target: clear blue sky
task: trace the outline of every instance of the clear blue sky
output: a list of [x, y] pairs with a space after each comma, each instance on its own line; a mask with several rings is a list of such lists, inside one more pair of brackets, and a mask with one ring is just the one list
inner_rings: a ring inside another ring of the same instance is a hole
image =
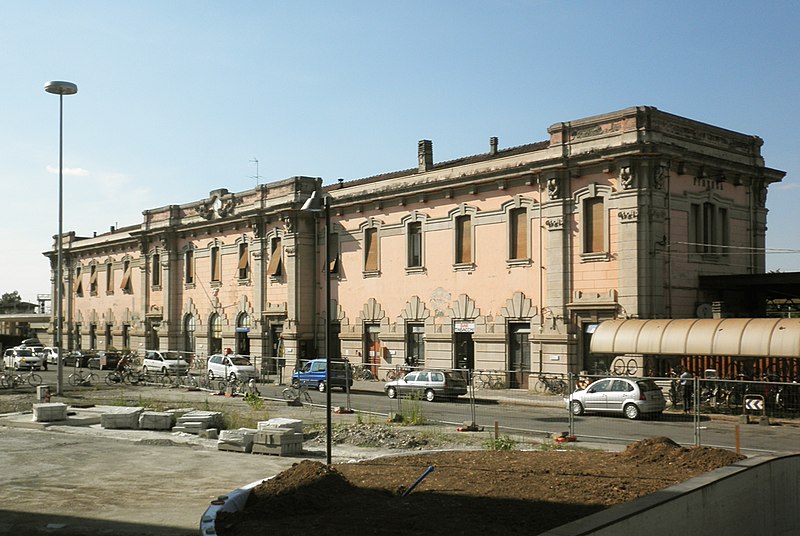
[[[142, 210], [201, 199], [218, 187], [240, 192], [256, 185], [256, 157], [261, 183], [299, 175], [352, 179], [415, 166], [417, 140], [433, 139], [436, 161], [488, 151], [488, 137], [498, 135], [501, 148], [546, 139], [548, 125], [641, 104], [763, 138], [767, 165], [788, 172], [784, 182], [770, 190], [768, 248], [800, 249], [796, 214], [800, 205], [800, 113], [797, 106], [800, 3], [789, 1], [525, 1], [519, 0], [359, 1], [69, 1], [3, 0], [0, 4], [0, 184], [3, 188], [0, 242], [0, 293], [17, 290], [27, 302], [50, 290], [48, 261], [40, 254], [51, 247], [57, 230], [58, 98], [42, 90], [49, 79], [76, 82], [79, 94], [64, 98], [64, 229], [83, 235], [140, 222]], [[768, 253], [768, 270], [800, 271], [800, 253]]]

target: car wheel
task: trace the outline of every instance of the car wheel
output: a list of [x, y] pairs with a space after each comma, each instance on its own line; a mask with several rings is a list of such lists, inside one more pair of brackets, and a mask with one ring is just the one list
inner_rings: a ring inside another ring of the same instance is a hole
[[574, 400], [570, 402], [570, 409], [573, 415], [579, 416], [584, 414], [584, 409], [580, 401], [576, 400]]
[[638, 407], [634, 404], [629, 404], [624, 407], [624, 413], [627, 418], [633, 420], [637, 419], [640, 415], [640, 411]]
[[387, 396], [391, 399], [393, 399], [397, 397], [397, 392], [395, 388], [393, 387], [388, 387], [386, 393], [387, 391]]
[[237, 381], [237, 377], [235, 373], [230, 373], [229, 377], [229, 381], [231, 382], [235, 382]]
[[317, 388], [319, 392], [325, 392], [326, 388], [326, 385], [324, 381], [320, 381], [318, 384]]
[[168, 372], [166, 367], [162, 367], [161, 372], [162, 375], [166, 375]]
[[427, 389], [424, 394], [426, 401], [430, 402], [434, 401], [436, 397], [434, 391], [431, 389]]

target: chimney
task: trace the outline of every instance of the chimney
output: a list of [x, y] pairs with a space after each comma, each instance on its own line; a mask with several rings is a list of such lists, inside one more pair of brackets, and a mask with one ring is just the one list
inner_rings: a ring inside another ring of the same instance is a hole
[[418, 150], [419, 170], [420, 172], [429, 171], [433, 166], [433, 157], [432, 140], [420, 140], [418, 143]]
[[490, 142], [490, 149], [489, 154], [492, 155], [496, 155], [498, 150], [498, 138], [496, 137], [490, 137], [489, 144]]

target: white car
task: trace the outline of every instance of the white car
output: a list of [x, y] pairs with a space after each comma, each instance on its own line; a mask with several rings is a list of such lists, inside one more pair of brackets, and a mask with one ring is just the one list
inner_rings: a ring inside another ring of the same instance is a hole
[[666, 402], [660, 387], [651, 379], [643, 379], [614, 377], [600, 379], [590, 384], [584, 389], [577, 390], [564, 399], [567, 408], [576, 416], [596, 412], [601, 413], [608, 412], [624, 414], [628, 419], [636, 419], [643, 414], [657, 415], [664, 411]]
[[257, 379], [258, 375], [256, 368], [251, 363], [250, 356], [234, 355], [223, 356], [222, 354], [215, 354], [208, 359], [207, 370], [208, 379], [223, 379], [225, 378], [234, 379], [245, 382], [252, 378]]
[[189, 367], [188, 361], [184, 360], [180, 352], [147, 350], [144, 357], [142, 369], [145, 372], [150, 372], [166, 374], [187, 374]]
[[42, 369], [43, 363], [41, 355], [37, 355], [31, 348], [23, 347], [8, 348], [4, 353], [3, 357], [4, 367], [16, 370], [25, 369], [38, 370]]
[[50, 347], [45, 347], [42, 352], [42, 355], [45, 363], [50, 364], [58, 364], [58, 359], [59, 349]]

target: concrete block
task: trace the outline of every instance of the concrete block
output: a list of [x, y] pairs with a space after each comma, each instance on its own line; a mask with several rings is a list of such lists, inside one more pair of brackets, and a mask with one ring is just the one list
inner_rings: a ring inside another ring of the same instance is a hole
[[112, 429], [138, 429], [139, 423], [139, 416], [144, 410], [140, 407], [120, 407], [118, 408], [108, 408], [101, 416], [100, 424], [103, 428]]
[[139, 418], [139, 429], [146, 430], [170, 430], [173, 425], [173, 415], [167, 412], [154, 412], [144, 411]]
[[199, 437], [206, 439], [218, 439], [219, 435], [219, 430], [215, 428], [209, 428], [211, 429], [202, 430], [198, 433]]
[[243, 428], [235, 430], [221, 430], [219, 436], [219, 443], [222, 443], [236, 445], [240, 445], [248, 448], [248, 452], [253, 443], [253, 439], [258, 430]]
[[67, 419], [67, 405], [62, 403], [40, 403], [36, 404], [33, 404], [33, 422], [46, 422], [63, 421]]
[[294, 443], [277, 445], [271, 446], [254, 443], [252, 446], [252, 453], [257, 454], [263, 454], [283, 456], [292, 455], [297, 455], [302, 454], [302, 443]]

